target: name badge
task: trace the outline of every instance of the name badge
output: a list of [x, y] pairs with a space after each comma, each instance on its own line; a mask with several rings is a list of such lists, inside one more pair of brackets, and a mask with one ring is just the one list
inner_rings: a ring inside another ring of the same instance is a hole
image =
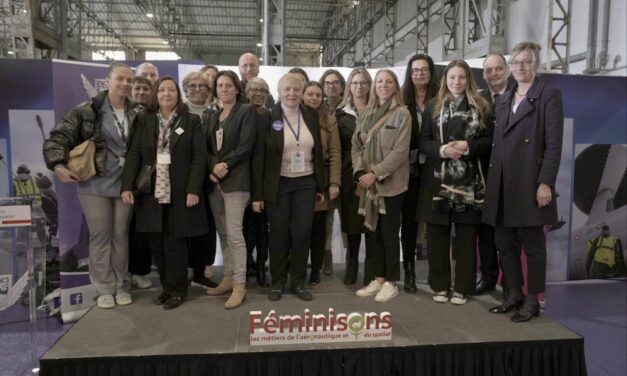
[[223, 133], [224, 133], [223, 129], [218, 129], [216, 132], [216, 142], [217, 150], [220, 151], [222, 147], [223, 141]]
[[119, 165], [120, 167], [124, 167], [125, 163], [125, 157], [119, 157]]
[[179, 128], [176, 129], [175, 132], [176, 133], [180, 136], [184, 131], [183, 129], [179, 127]]
[[293, 152], [291, 158], [291, 171], [294, 172], [300, 173], [305, 171], [305, 166], [304, 153], [300, 152]]
[[157, 163], [159, 164], [166, 165], [170, 165], [171, 163], [171, 157], [169, 153], [159, 153], [157, 156]]

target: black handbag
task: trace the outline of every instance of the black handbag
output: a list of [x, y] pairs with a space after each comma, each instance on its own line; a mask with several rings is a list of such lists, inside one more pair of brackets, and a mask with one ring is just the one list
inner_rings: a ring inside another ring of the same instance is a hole
[[152, 193], [152, 176], [156, 165], [143, 165], [140, 170], [135, 181], [135, 194], [144, 195], [148, 195]]

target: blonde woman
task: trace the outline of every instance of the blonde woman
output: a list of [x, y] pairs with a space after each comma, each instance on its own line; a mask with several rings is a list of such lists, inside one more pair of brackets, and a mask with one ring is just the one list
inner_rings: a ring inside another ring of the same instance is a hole
[[398, 294], [396, 283], [400, 278], [400, 250], [399, 233], [404, 194], [408, 187], [409, 171], [409, 147], [411, 132], [411, 115], [403, 103], [397, 77], [391, 70], [383, 69], [376, 74], [368, 105], [364, 115], [358, 119], [357, 127], [352, 140], [352, 157], [354, 176], [358, 186], [362, 191], [360, 199], [358, 213], [364, 216], [364, 224], [367, 229], [366, 243], [374, 251], [375, 277], [369, 285], [357, 291], [356, 295], [362, 297], [375, 295], [375, 302], [385, 302], [395, 298]]

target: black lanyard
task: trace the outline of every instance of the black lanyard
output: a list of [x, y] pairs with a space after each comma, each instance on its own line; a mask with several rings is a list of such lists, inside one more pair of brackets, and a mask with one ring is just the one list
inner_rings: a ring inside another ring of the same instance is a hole
[[295, 138], [297, 142], [297, 146], [299, 146], [299, 141], [301, 125], [301, 114], [299, 110], [298, 115], [297, 126], [297, 130], [295, 131], [286, 116], [283, 116], [284, 120], [287, 122], [288, 126]]
[[125, 106], [124, 114], [124, 118], [122, 122], [120, 122], [119, 118], [118, 118], [116, 113], [110, 103], [109, 107], [111, 111], [114, 121], [119, 130], [120, 136], [125, 148], [126, 148], [127, 141], [126, 134], [124, 127], [124, 120], [128, 120], [128, 114]]

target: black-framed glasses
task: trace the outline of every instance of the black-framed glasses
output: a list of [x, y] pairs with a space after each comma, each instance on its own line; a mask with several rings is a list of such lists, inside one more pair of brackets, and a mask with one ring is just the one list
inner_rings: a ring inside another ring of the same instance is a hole
[[426, 74], [430, 73], [430, 69], [428, 67], [424, 67], [422, 68], [412, 68], [410, 71], [412, 76], [413, 75]]
[[340, 82], [342, 81], [336, 80], [332, 81], [324, 81], [324, 85], [327, 86], [338, 86], [342, 83]]
[[264, 88], [249, 88], [248, 91], [249, 92], [257, 94], [261, 93], [262, 94], [267, 94], [268, 92], [269, 91]]

